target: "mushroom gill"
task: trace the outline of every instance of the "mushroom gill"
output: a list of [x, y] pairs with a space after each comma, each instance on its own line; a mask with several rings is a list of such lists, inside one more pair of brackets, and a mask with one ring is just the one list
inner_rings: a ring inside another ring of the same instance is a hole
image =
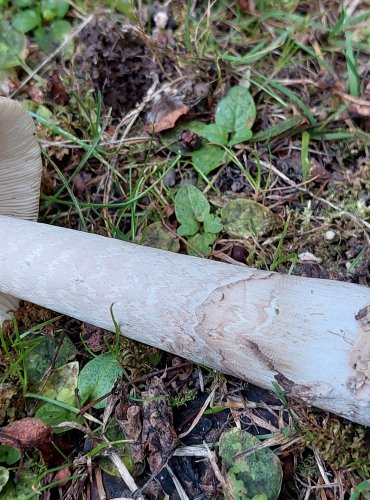
[[[36, 136], [36, 129], [32, 119], [24, 108], [17, 102], [4, 97], [0, 97], [0, 214], [30, 220], [37, 221], [39, 206], [39, 200], [42, 166], [40, 150]], [[0, 292], [0, 326], [5, 319], [11, 318], [10, 312], [18, 307], [18, 299]]]

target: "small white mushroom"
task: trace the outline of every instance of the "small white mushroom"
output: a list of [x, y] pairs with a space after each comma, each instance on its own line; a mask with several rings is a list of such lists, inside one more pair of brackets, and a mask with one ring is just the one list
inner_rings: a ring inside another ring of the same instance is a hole
[[[42, 165], [40, 150], [37, 140], [35, 126], [30, 116], [19, 103], [4, 97], [0, 97], [0, 215], [6, 215], [29, 220], [37, 220], [39, 207], [39, 200]], [[0, 324], [11, 317], [9, 311], [16, 309], [19, 301], [14, 297], [0, 293]]]

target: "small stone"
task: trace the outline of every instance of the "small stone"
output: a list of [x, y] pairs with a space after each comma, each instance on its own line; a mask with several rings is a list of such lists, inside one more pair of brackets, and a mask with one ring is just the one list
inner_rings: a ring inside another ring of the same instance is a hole
[[319, 258], [310, 252], [303, 252], [298, 255], [299, 261], [301, 263], [310, 263], [314, 262], [319, 264], [320, 263], [322, 262], [322, 259]]
[[330, 230], [326, 231], [326, 232], [324, 236], [325, 240], [329, 241], [333, 241], [336, 237], [336, 235], [335, 231], [331, 230]]

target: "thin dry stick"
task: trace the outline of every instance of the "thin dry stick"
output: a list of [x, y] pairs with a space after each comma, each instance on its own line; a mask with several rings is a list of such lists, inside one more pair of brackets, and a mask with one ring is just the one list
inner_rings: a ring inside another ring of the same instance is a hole
[[231, 487], [223, 476], [218, 466], [215, 455], [209, 448], [205, 442], [203, 442], [204, 445], [207, 451], [208, 457], [213, 470], [215, 475], [217, 479], [220, 483], [223, 489], [225, 494], [231, 499], [233, 498], [233, 492]]
[[198, 414], [193, 421], [190, 427], [187, 431], [183, 433], [178, 436], [180, 439], [184, 437], [190, 433], [198, 423], [202, 416], [204, 412], [207, 408], [210, 402], [213, 398], [214, 397], [217, 386], [215, 386], [207, 398], [201, 409]]
[[[109, 450], [106, 455], [107, 455], [116, 467], [121, 477], [127, 486], [133, 494], [136, 494], [139, 490], [132, 476], [125, 465], [120, 458], [116, 452]], [[134, 497], [138, 500], [145, 500], [141, 495]]]
[[348, 18], [352, 16], [357, 8], [359, 7], [362, 2], [362, 0], [347, 0], [345, 3], [345, 11]]
[[106, 500], [107, 497], [105, 492], [103, 482], [101, 468], [99, 467], [98, 466], [95, 470], [95, 476], [98, 494], [99, 496], [99, 500]]
[[181, 500], [189, 500], [189, 498], [181, 484], [176, 476], [173, 472], [169, 465], [167, 465], [166, 468], [168, 470], [169, 474], [170, 475], [175, 487], [180, 499]]
[[40, 65], [35, 68], [29, 76], [25, 78], [21, 84], [10, 96], [10, 98], [13, 98], [34, 76], [45, 66], [71, 41], [90, 23], [94, 16], [92, 14], [86, 18], [83, 22], [70, 33], [62, 43], [62, 44], [57, 47], [54, 52], [47, 57], [45, 61], [43, 61]]

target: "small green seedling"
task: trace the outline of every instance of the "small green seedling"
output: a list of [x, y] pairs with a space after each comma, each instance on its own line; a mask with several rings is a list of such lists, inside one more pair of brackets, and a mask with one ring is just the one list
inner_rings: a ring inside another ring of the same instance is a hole
[[[63, 41], [66, 35], [71, 30], [71, 23], [65, 19], [69, 9], [69, 3], [65, 0], [13, 0], [8, 3], [8, 7], [12, 17], [11, 22], [13, 29], [23, 34], [27, 33], [34, 38], [41, 49], [46, 52], [50, 52]], [[67, 51], [68, 53], [72, 51], [71, 46]]]
[[227, 154], [227, 149], [232, 147], [240, 143], [248, 141], [252, 138], [253, 134], [251, 129], [256, 117], [256, 107], [251, 93], [244, 86], [236, 86], [231, 88], [226, 96], [221, 100], [217, 106], [215, 114], [215, 123], [209, 124], [201, 128], [199, 135], [210, 142], [192, 154], [192, 162], [196, 170], [206, 175], [225, 162]]
[[248, 90], [241, 86], [235, 86], [230, 89], [228, 93], [219, 103], [216, 109], [215, 116], [215, 123], [207, 125], [202, 131], [200, 135], [205, 138], [210, 142], [218, 145], [231, 147], [242, 142], [250, 140], [253, 135], [251, 129], [256, 117], [256, 107], [252, 96]]
[[202, 192], [193, 185], [186, 184], [180, 187], [176, 195], [175, 202], [175, 211], [177, 219], [180, 225], [177, 231], [179, 236], [187, 237], [189, 245], [187, 251], [189, 255], [198, 255], [209, 256], [211, 252], [211, 246], [214, 242], [218, 233], [222, 230], [223, 226], [219, 217], [211, 214], [209, 202]]

